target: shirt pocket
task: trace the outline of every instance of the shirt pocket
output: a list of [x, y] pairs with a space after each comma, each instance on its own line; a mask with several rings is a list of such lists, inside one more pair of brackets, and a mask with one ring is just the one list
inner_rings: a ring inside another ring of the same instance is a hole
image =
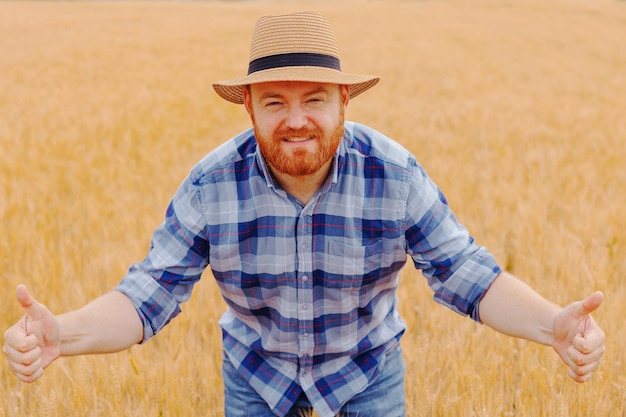
[[328, 261], [326, 271], [327, 275], [325, 285], [329, 287], [342, 288], [348, 288], [361, 287], [364, 276], [380, 268], [383, 251], [383, 244], [382, 240], [373, 243], [369, 245], [363, 246], [352, 245], [336, 239], [330, 239], [328, 247]]

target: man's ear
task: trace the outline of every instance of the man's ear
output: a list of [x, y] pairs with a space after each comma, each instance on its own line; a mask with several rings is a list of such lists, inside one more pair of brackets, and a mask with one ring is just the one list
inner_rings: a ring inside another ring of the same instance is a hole
[[243, 103], [248, 114], [251, 115], [253, 114], [252, 107], [252, 100], [250, 92], [250, 87], [250, 85], [243, 86]]
[[347, 108], [347, 106], [350, 100], [350, 86], [348, 85], [340, 85], [340, 97], [344, 108]]

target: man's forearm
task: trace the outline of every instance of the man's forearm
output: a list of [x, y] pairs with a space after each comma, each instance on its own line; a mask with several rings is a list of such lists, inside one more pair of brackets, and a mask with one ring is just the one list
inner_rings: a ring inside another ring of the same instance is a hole
[[551, 345], [554, 339], [553, 334], [553, 323], [555, 315], [563, 309], [559, 306], [547, 300], [527, 285], [509, 273], [503, 272], [492, 285], [479, 304], [479, 315], [483, 323], [504, 334], [522, 338], [546, 345]]
[[108, 353], [120, 351], [140, 342], [143, 338], [143, 327], [140, 319], [134, 307], [127, 296], [117, 291], [113, 291], [98, 298], [81, 308], [58, 316], [61, 332], [61, 356], [97, 353]]

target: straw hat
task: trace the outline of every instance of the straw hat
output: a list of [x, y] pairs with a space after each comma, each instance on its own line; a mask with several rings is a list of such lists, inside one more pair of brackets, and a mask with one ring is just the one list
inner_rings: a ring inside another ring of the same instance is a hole
[[331, 26], [328, 20], [317, 13], [305, 12], [285, 15], [260, 17], [253, 30], [250, 51], [248, 73], [246, 77], [222, 81], [213, 84], [213, 88], [222, 98], [237, 104], [243, 104], [243, 87], [250, 84], [274, 81], [306, 81], [349, 85], [351, 98], [355, 97], [375, 85], [380, 79], [376, 76], [345, 73], [341, 71], [339, 53]]

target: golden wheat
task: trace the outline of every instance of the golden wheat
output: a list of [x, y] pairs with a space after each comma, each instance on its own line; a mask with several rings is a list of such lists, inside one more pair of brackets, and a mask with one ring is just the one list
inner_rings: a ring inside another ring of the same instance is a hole
[[[376, 88], [351, 102], [347, 118], [363, 121], [395, 138], [413, 151], [445, 193], [458, 216], [504, 265], [554, 301], [565, 304], [602, 288], [608, 299], [596, 316], [608, 334], [609, 353], [589, 384], [576, 385], [551, 349], [500, 335], [433, 304], [430, 292], [420, 274], [408, 266], [402, 277], [401, 307], [409, 328], [403, 342], [407, 366], [407, 404], [409, 416], [626, 416], [626, 371], [621, 349], [626, 343], [622, 330], [626, 242], [626, 47], [626, 3], [617, 1], [387, 1], [301, 2], [93, 3], [1, 2], [0, 9], [0, 276], [3, 285], [0, 326], [5, 329], [21, 316], [13, 289], [22, 282], [55, 313], [72, 309], [115, 286], [130, 263], [144, 257], [152, 229], [159, 224], [170, 197], [191, 166], [211, 149], [250, 124], [242, 108], [222, 101], [211, 91], [211, 82], [241, 75], [245, 68], [250, 31], [258, 15], [315, 8], [329, 17], [335, 27], [345, 71], [379, 74], [383, 79]], [[221, 336], [216, 322], [224, 307], [208, 271], [179, 318], [148, 344], [118, 354], [60, 359], [37, 384], [23, 385], [3, 365], [0, 369], [0, 416], [222, 416]]]

